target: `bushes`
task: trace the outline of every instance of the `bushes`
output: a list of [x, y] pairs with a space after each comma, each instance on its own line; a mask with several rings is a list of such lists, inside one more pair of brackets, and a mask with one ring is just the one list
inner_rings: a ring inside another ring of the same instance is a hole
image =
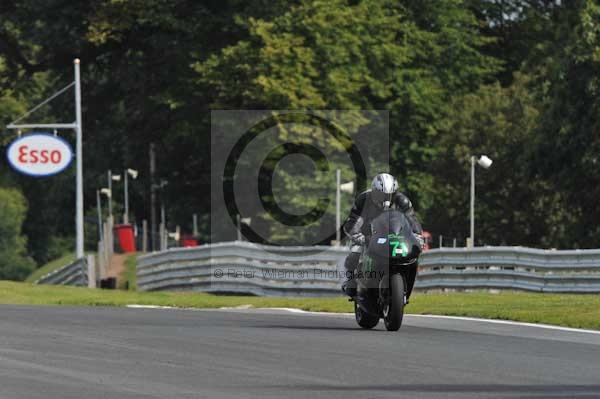
[[35, 268], [35, 264], [31, 258], [26, 254], [26, 238], [22, 234], [22, 226], [27, 210], [27, 205], [25, 199], [21, 193], [14, 189], [0, 188], [0, 279], [11, 280], [22, 280], [28, 276]]

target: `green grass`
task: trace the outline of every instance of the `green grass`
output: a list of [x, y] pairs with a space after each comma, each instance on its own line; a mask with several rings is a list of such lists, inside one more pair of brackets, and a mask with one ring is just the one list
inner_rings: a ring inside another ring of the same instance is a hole
[[492, 294], [485, 292], [467, 293], [423, 294], [416, 293], [407, 309], [409, 313], [476, 317], [492, 319], [512, 320], [525, 322], [551, 324], [579, 328], [584, 328], [600, 330], [600, 295], [552, 294], [512, 292], [504, 292], [497, 294]]
[[136, 291], [137, 289], [136, 271], [137, 261], [137, 254], [132, 252], [125, 260], [125, 269], [124, 273], [120, 276], [119, 283], [119, 289], [128, 289], [132, 291]]
[[24, 281], [32, 283], [43, 276], [53, 271], [69, 264], [73, 262], [75, 258], [75, 254], [70, 253], [52, 261], [37, 269], [30, 275]]
[[[510, 292], [491, 294], [484, 292], [472, 293], [443, 293], [415, 294], [406, 310], [408, 313], [464, 316], [552, 324], [579, 328], [600, 329], [600, 295], [590, 295], [533, 294]], [[108, 306], [124, 306], [128, 304], [138, 304], [164, 306], [206, 308], [232, 307], [246, 305], [257, 307], [290, 307], [310, 311], [353, 312], [352, 304], [342, 297], [322, 299], [318, 298], [287, 298], [232, 296], [216, 296], [202, 293], [148, 292], [141, 292], [118, 290], [92, 290], [84, 288], [32, 285], [33, 284], [0, 281], [0, 303], [9, 304]]]
[[59, 305], [108, 306], [124, 306], [128, 304], [136, 304], [183, 307], [208, 308], [230, 307], [250, 304], [256, 307], [293, 307], [306, 310], [321, 311], [347, 312], [352, 310], [351, 304], [342, 298], [320, 299], [256, 297], [244, 296], [217, 296], [208, 294], [187, 292], [183, 293], [173, 292], [140, 292], [120, 290], [106, 290], [61, 286], [41, 285], [4, 281], [0, 281], [0, 304]]

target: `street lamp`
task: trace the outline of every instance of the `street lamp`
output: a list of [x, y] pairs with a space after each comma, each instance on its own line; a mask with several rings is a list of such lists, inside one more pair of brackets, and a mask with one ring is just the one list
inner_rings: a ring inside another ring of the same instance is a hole
[[97, 213], [98, 231], [98, 241], [101, 241], [103, 236], [102, 227], [102, 214], [101, 205], [100, 190], [96, 190]]
[[340, 246], [341, 240], [341, 192], [343, 191], [352, 194], [354, 191], [354, 182], [341, 183], [341, 172], [338, 168], [336, 171], [336, 246]]
[[110, 203], [110, 201], [112, 196], [112, 191], [108, 188], [103, 188], [99, 190], [97, 190], [97, 207], [98, 219], [99, 229], [100, 241], [102, 241], [104, 236], [103, 237], [102, 224], [102, 220], [101, 201], [100, 194], [104, 195], [108, 198]]
[[471, 248], [475, 246], [474, 218], [475, 198], [475, 163], [479, 164], [479, 165], [485, 169], [489, 169], [493, 162], [494, 161], [485, 155], [481, 155], [478, 159], [476, 156], [471, 156], [471, 187], [470, 210], [470, 236], [469, 247]]
[[109, 215], [110, 221], [112, 224], [113, 218], [112, 197], [112, 181], [120, 181], [122, 176], [118, 175], [113, 175], [110, 169], [107, 173], [108, 181], [108, 190], [110, 191], [110, 195], [108, 195], [109, 203], [108, 207], [109, 211]]
[[112, 196], [112, 192], [111, 189], [107, 188], [102, 188], [100, 191], [100, 193], [106, 195], [109, 200]]
[[[151, 190], [153, 194], [157, 189], [161, 189], [161, 210], [160, 208], [161, 216], [161, 227], [159, 228], [160, 246], [161, 250], [165, 249], [166, 246], [164, 240], [164, 231], [166, 227], [166, 219], [164, 203], [163, 192], [164, 186], [168, 185], [168, 181], [164, 179], [161, 179], [159, 184], [151, 184]], [[153, 223], [151, 228], [152, 230], [151, 234], [152, 236], [152, 249], [156, 248], [154, 236], [155, 234], [155, 224]], [[152, 200], [152, 212], [154, 215], [154, 200]]]
[[128, 184], [128, 176], [130, 176], [135, 180], [138, 176], [138, 171], [130, 168], [129, 168], [124, 171], [124, 202], [125, 202], [124, 206], [125, 206], [123, 218], [123, 223], [128, 225], [129, 221], [128, 219], [129, 215], [129, 207]]

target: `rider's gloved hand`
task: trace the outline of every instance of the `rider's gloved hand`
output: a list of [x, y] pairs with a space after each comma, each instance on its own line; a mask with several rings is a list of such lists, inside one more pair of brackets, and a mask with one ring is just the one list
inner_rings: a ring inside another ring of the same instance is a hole
[[363, 245], [365, 242], [365, 235], [359, 232], [358, 233], [352, 234], [351, 237], [350, 237], [353, 243], [359, 245]]
[[417, 233], [414, 233], [414, 235], [416, 238], [418, 242], [421, 249], [422, 251], [425, 247], [425, 241], [422, 235]]

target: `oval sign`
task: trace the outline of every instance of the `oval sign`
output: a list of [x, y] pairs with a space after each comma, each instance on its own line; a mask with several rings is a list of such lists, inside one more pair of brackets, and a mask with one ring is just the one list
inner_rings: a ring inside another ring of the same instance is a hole
[[43, 134], [37, 133], [23, 136], [12, 142], [7, 150], [7, 157], [10, 164], [16, 171], [27, 175], [40, 177], [54, 175], [61, 172], [69, 166], [73, 158], [73, 152], [68, 142], [61, 138], [48, 134]]

